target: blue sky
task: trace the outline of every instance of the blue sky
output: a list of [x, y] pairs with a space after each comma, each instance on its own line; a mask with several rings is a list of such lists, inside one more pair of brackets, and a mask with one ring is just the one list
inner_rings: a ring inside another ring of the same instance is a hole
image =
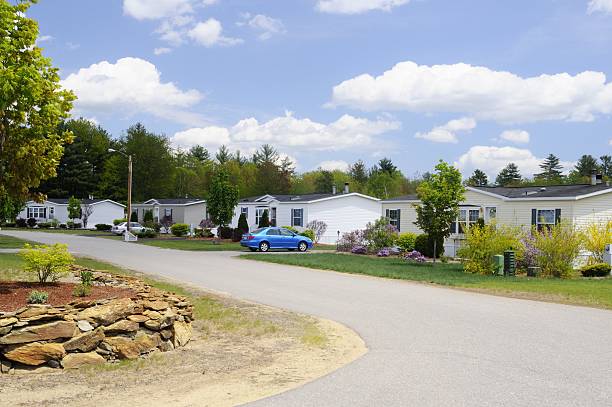
[[137, 120], [152, 130], [166, 134], [175, 146], [185, 148], [197, 143], [215, 151], [221, 143], [248, 153], [266, 141], [296, 160], [299, 172], [319, 167], [340, 168], [360, 158], [370, 164], [388, 155], [407, 176], [430, 170], [439, 158], [458, 164], [466, 174], [478, 167], [493, 175], [509, 161], [515, 161], [526, 175], [532, 175], [542, 157], [554, 152], [569, 166], [583, 153], [599, 156], [612, 151], [612, 0], [551, 0], [499, 2], [472, 0], [115, 0], [95, 1], [67, 0], [42, 0], [28, 12], [40, 22], [41, 39], [39, 44], [60, 68], [64, 85], [80, 96], [73, 113], [95, 120], [117, 137]]

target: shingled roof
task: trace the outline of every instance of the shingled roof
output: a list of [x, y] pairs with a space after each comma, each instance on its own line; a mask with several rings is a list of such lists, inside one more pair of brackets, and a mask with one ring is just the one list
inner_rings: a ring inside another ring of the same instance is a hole
[[560, 185], [540, 186], [518, 187], [469, 187], [473, 190], [480, 191], [486, 193], [497, 195], [510, 199], [539, 198], [576, 198], [596, 193], [603, 193], [612, 192], [612, 186], [604, 184], [593, 185], [589, 184], [578, 184], [576, 185]]

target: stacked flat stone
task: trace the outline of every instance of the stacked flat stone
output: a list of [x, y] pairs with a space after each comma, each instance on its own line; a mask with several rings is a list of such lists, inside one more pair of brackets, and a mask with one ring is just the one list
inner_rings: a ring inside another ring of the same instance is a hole
[[[158, 351], [166, 352], [187, 344], [192, 337], [193, 306], [183, 297], [154, 288], [136, 278], [112, 275], [108, 273], [94, 272], [94, 284], [131, 289], [136, 294], [131, 298], [119, 298], [94, 301], [76, 300], [61, 308], [48, 305], [30, 305], [12, 312], [0, 312], [0, 373], [18, 373], [22, 371], [41, 371], [61, 368], [72, 369], [83, 366], [110, 363], [120, 359], [137, 359]], [[84, 268], [75, 268], [76, 273]]]

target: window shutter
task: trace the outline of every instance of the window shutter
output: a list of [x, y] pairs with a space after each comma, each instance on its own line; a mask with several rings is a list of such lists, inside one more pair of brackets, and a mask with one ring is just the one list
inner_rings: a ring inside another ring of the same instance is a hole
[[532, 225], [537, 225], [537, 209], [532, 209], [531, 222]]
[[398, 233], [400, 231], [401, 219], [401, 209], [398, 208], [396, 214], [397, 212], [397, 229]]
[[555, 224], [559, 224], [561, 221], [561, 209], [555, 209]]
[[291, 209], [291, 225], [292, 227], [295, 226], [295, 209]]
[[388, 219], [390, 219], [390, 210], [388, 209], [386, 209], [385, 213], [385, 217]]

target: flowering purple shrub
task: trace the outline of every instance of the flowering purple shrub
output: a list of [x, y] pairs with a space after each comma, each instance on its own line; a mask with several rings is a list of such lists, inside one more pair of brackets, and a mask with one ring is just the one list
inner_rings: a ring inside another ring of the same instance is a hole
[[404, 259], [408, 261], [413, 261], [418, 263], [422, 263], [426, 262], [426, 258], [418, 251], [414, 250], [410, 252], [409, 252], [404, 255]]
[[350, 232], [344, 233], [338, 242], [337, 246], [337, 250], [343, 252], [351, 252], [354, 247], [361, 246], [365, 246], [364, 231], [362, 230], [355, 230]]
[[534, 267], [538, 266], [537, 259], [541, 252], [535, 245], [536, 240], [534, 234], [527, 234], [521, 239], [521, 243], [524, 248], [523, 256], [517, 261], [517, 268], [525, 270], [530, 267]]
[[367, 254], [367, 248], [364, 246], [356, 246], [351, 249], [351, 253], [356, 254]]
[[371, 251], [374, 252], [394, 245], [398, 237], [398, 230], [392, 225], [390, 225], [388, 219], [383, 217], [372, 223], [368, 223], [364, 232], [364, 239]]
[[389, 257], [391, 253], [389, 248], [384, 248], [380, 250], [379, 250], [377, 254], [378, 257]]
[[209, 219], [204, 219], [200, 222], [199, 226], [200, 228], [205, 229], [211, 229], [215, 227], [214, 223]]

